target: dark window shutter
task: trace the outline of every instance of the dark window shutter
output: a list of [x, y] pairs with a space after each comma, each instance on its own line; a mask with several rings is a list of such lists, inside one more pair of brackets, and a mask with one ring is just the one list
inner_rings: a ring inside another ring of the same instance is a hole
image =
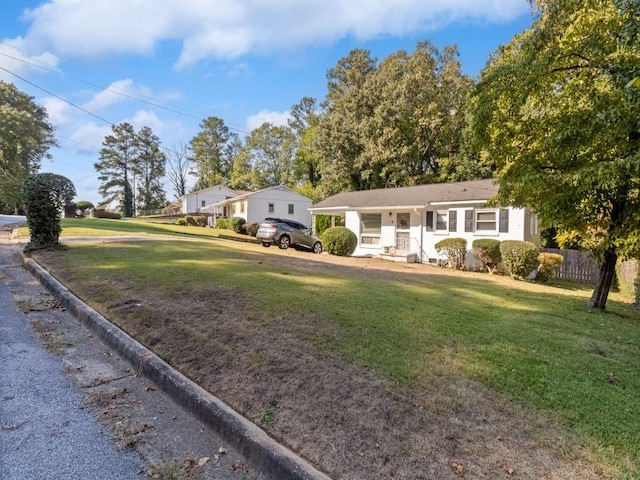
[[472, 210], [465, 210], [465, 232], [472, 232], [474, 231], [473, 226], [474, 226], [473, 215], [474, 211]]
[[456, 232], [457, 226], [457, 211], [455, 210], [450, 210], [449, 213], [449, 232]]
[[432, 211], [427, 211], [426, 214], [426, 230], [433, 230], [434, 226], [434, 212]]
[[509, 229], [509, 210], [507, 209], [501, 209], [499, 212], [499, 232], [502, 233], [508, 233]]

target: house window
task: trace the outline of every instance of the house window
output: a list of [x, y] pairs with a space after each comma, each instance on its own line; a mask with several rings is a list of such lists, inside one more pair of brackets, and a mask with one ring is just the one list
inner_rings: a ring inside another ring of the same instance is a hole
[[293, 213], [294, 215], [294, 204], [288, 204], [288, 214], [292, 215]]
[[244, 213], [245, 211], [245, 203], [246, 202], [242, 201], [240, 203], [240, 213]]
[[496, 231], [497, 229], [496, 211], [476, 211], [475, 222], [476, 227], [476, 231]]
[[397, 216], [397, 228], [400, 229], [409, 229], [410, 227], [410, 213], [398, 213]]
[[361, 245], [380, 245], [381, 225], [381, 214], [361, 214]]
[[432, 211], [427, 211], [426, 214], [426, 220], [425, 229], [428, 231], [433, 231], [434, 223], [434, 212]]
[[204, 199], [203, 201], [202, 199], [201, 203], [201, 207], [205, 207], [206, 204]]
[[436, 230], [439, 231], [446, 231], [448, 228], [448, 212], [446, 211], [437, 211], [436, 214]]
[[274, 203], [269, 203], [268, 206], [268, 213], [274, 213]]

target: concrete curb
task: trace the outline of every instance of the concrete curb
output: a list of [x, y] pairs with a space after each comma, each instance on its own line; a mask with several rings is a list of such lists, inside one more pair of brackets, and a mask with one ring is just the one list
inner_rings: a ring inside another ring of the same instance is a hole
[[79, 320], [101, 339], [106, 344], [132, 365], [139, 374], [143, 374], [202, 422], [221, 436], [241, 454], [259, 471], [272, 480], [330, 480], [330, 478], [316, 469], [310, 464], [274, 440], [259, 428], [170, 366], [151, 351], [132, 338], [82, 301], [34, 260], [27, 257], [21, 252], [22, 263], [27, 270]]

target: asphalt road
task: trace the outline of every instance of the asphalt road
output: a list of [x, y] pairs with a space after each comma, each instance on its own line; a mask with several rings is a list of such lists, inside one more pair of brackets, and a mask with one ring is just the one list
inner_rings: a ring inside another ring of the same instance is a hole
[[[137, 453], [127, 450], [118, 450], [110, 438], [87, 411], [82, 408], [82, 395], [69, 379], [62, 373], [60, 361], [45, 350], [38, 341], [25, 314], [15, 307], [8, 282], [2, 281], [0, 285], [0, 477], [4, 480], [18, 480], [139, 479], [144, 478], [145, 467], [142, 459]], [[4, 269], [15, 268], [14, 262], [8, 261], [4, 248], [0, 248], [0, 279], [5, 279]]]
[[0, 215], [0, 226], [11, 225], [18, 225], [23, 223], [26, 221], [26, 217], [22, 216], [10, 215]]

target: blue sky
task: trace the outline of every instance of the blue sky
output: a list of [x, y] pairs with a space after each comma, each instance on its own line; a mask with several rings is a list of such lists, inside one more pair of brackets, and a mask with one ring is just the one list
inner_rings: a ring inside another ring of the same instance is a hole
[[[479, 74], [491, 52], [531, 25], [532, 19], [528, 0], [81, 0], [15, 1], [3, 3], [0, 19], [0, 78], [35, 98], [36, 103], [46, 108], [61, 147], [52, 150], [53, 160], [44, 161], [42, 171], [63, 174], [75, 183], [79, 199], [99, 203], [97, 175], [93, 166], [98, 159], [104, 136], [110, 132], [110, 123], [129, 122], [137, 128], [148, 125], [167, 148], [187, 143], [199, 130], [200, 120], [215, 115], [242, 136], [266, 121], [276, 124], [285, 124], [290, 107], [308, 95], [321, 102], [326, 94], [326, 72], [354, 48], [368, 49], [379, 61], [397, 50], [413, 51], [418, 41], [429, 40], [439, 48], [457, 44], [464, 72], [475, 77]], [[174, 193], [167, 184], [167, 197], [172, 200]]]

